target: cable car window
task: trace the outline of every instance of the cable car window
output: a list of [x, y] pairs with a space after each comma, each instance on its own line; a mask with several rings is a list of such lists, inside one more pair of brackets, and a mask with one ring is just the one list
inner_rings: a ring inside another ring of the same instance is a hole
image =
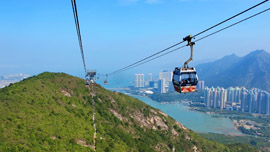
[[183, 74], [181, 74], [181, 79], [184, 80], [188, 80], [189, 76], [190, 78], [189, 74], [185, 73]]
[[175, 81], [179, 81], [180, 76], [175, 74], [174, 76], [173, 74], [173, 80]]
[[194, 73], [190, 73], [192, 74], [189, 74], [189, 81], [192, 83], [196, 82], [195, 81], [195, 77]]

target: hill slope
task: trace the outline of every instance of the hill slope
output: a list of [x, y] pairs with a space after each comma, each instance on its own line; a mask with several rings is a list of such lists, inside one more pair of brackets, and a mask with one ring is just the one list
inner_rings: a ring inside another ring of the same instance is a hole
[[174, 151], [213, 151], [255, 151], [251, 147], [240, 145], [233, 145], [227, 146], [207, 140], [199, 135], [186, 128], [162, 112], [149, 106], [138, 100], [120, 93], [111, 92], [102, 88], [98, 85], [94, 85], [95, 93], [84, 87], [84, 80], [61, 73], [43, 73], [7, 87], [0, 90], [0, 151], [92, 151], [94, 130], [92, 118], [93, 110], [91, 98], [91, 94], [95, 94], [95, 99], [97, 111], [96, 115], [97, 129], [97, 151]]
[[269, 91], [270, 91], [270, 54], [265, 51], [261, 50], [257, 50], [252, 52], [244, 57], [238, 57], [235, 55], [226, 56], [223, 58], [214, 62], [202, 64], [197, 66], [198, 74], [200, 79], [205, 80], [206, 86], [221, 86], [226, 88], [231, 86], [235, 87], [236, 86], [244, 86], [248, 88], [252, 88], [254, 87]]

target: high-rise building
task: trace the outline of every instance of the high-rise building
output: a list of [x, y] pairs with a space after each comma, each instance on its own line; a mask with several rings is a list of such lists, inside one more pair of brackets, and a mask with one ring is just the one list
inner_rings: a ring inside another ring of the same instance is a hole
[[149, 81], [153, 81], [152, 73], [149, 73]]
[[258, 111], [258, 99], [257, 101], [258, 97], [258, 93], [255, 92], [253, 96], [251, 108], [252, 109], [251, 112], [253, 113], [257, 113]]
[[237, 103], [241, 103], [241, 88], [237, 87], [234, 89], [234, 102]]
[[174, 92], [175, 91], [174, 88], [172, 81], [169, 81], [168, 93], [169, 92]]
[[260, 107], [261, 111], [261, 114], [266, 114], [268, 110], [267, 107], [268, 109], [268, 102], [267, 104], [268, 100], [267, 102], [268, 98], [268, 93], [265, 91], [262, 92], [262, 96], [261, 109]]
[[218, 108], [219, 107], [220, 99], [220, 88], [219, 87], [217, 88], [213, 91], [213, 97], [214, 95], [213, 100], [213, 108]]
[[267, 96], [267, 105], [266, 108], [267, 106], [266, 113], [268, 115], [270, 115], [270, 93], [268, 93]]
[[155, 81], [149, 81], [149, 87], [154, 88]]
[[247, 96], [248, 98], [248, 93], [246, 89], [244, 87], [241, 92], [241, 111], [243, 112], [247, 111], [248, 106], [247, 108], [248, 104], [246, 103], [248, 103]]
[[218, 87], [219, 88], [212, 88], [212, 91], [211, 89], [210, 94], [212, 94], [211, 96], [213, 97], [213, 101], [212, 105], [213, 103], [212, 107], [215, 108], [222, 110], [224, 109], [226, 105], [227, 91], [226, 89]]
[[221, 88], [220, 93], [220, 108], [219, 106], [220, 110], [223, 110], [225, 108], [226, 102], [227, 90], [223, 88]]
[[135, 74], [134, 87], [144, 87], [144, 74]]
[[205, 85], [204, 81], [199, 81], [197, 85], [197, 89], [204, 89], [205, 87], [204, 83]]
[[228, 103], [229, 105], [233, 105], [235, 97], [234, 96], [234, 88], [230, 87], [228, 90], [227, 97]]
[[211, 91], [207, 86], [204, 91], [204, 102], [206, 107], [210, 108], [211, 106], [210, 101]]
[[158, 82], [154, 82], [154, 87], [157, 91], [158, 89]]
[[215, 99], [215, 95], [214, 91], [215, 93], [215, 89], [213, 86], [210, 91], [210, 107], [213, 108], [214, 107]]
[[165, 87], [166, 89], [165, 81], [164, 77], [163, 79], [159, 79], [158, 82], [158, 92], [161, 93], [166, 93]]
[[[270, 115], [270, 95], [268, 92], [258, 89], [255, 88], [251, 90], [247, 90], [246, 88], [241, 88], [241, 89], [237, 87], [235, 88], [230, 87], [228, 90], [220, 87], [214, 88], [209, 89], [207, 86], [204, 90], [204, 102], [206, 107], [210, 108], [214, 108], [222, 110], [224, 109], [231, 110], [253, 113], [265, 114]], [[241, 90], [241, 92], [239, 95], [239, 90]], [[241, 99], [238, 98], [241, 97]]]
[[167, 71], [165, 70], [159, 73], [159, 79], [164, 79], [166, 87], [167, 85], [168, 87], [171, 80], [172, 82], [172, 74], [173, 76], [172, 71]]
[[258, 96], [257, 109], [257, 113], [262, 113], [262, 107], [263, 99], [264, 95], [263, 92], [259, 92]]
[[251, 91], [248, 92], [248, 98], [247, 96], [248, 102], [248, 112], [251, 113], [252, 111], [252, 107], [254, 96], [253, 92]]

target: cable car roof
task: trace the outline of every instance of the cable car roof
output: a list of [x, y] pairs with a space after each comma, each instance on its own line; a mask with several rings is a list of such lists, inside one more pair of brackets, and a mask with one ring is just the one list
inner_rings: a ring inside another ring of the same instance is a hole
[[188, 73], [195, 72], [196, 74], [196, 70], [193, 66], [192, 68], [181, 68], [181, 73]]

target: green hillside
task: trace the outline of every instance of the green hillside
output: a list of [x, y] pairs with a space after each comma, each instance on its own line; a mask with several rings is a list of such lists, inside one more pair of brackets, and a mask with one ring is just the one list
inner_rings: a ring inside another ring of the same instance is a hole
[[96, 103], [97, 113], [96, 112], [97, 134], [97, 151], [103, 152], [104, 151], [127, 152], [138, 151], [142, 152], [159, 151], [185, 151], [189, 152], [198, 151], [246, 151], [255, 151], [253, 148], [246, 145], [237, 144], [233, 145], [224, 145], [210, 141], [193, 132], [160, 111], [151, 107], [136, 99], [120, 93], [112, 92], [104, 89], [98, 85], [94, 86], [96, 92], [92, 92], [86, 88], [85, 89], [83, 80], [63, 73], [50, 73], [46, 72], [7, 87], [0, 90], [0, 152], [11, 151], [93, 151], [93, 137], [94, 131], [92, 117], [93, 113], [91, 94], [95, 95], [94, 99]]

